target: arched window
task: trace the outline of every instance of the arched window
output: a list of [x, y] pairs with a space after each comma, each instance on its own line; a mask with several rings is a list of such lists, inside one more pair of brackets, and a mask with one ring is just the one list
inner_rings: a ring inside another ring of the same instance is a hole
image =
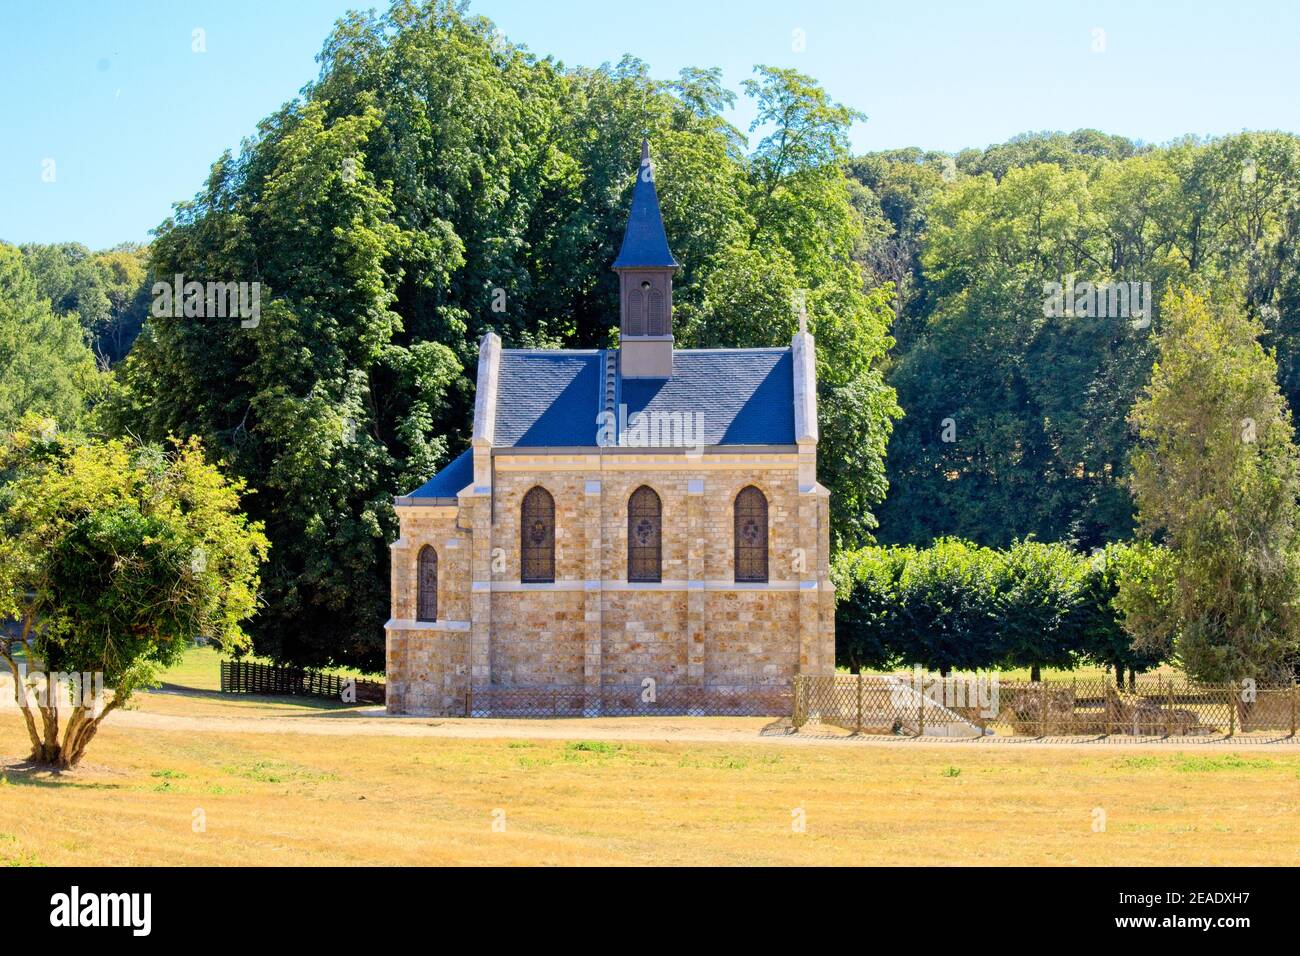
[[743, 489], [737, 496], [734, 506], [734, 522], [735, 582], [768, 582], [768, 512], [767, 499], [757, 488], [750, 486]]
[[521, 510], [521, 581], [533, 583], [548, 583], [555, 581], [555, 527], [553, 498], [544, 488], [534, 487], [525, 495]]
[[661, 537], [662, 525], [661, 502], [657, 493], [647, 486], [641, 486], [630, 496], [628, 508], [628, 581], [661, 582]]
[[426, 545], [420, 551], [418, 557], [417, 590], [417, 620], [423, 622], [433, 622], [437, 620], [438, 586], [438, 561], [437, 554], [433, 547]]

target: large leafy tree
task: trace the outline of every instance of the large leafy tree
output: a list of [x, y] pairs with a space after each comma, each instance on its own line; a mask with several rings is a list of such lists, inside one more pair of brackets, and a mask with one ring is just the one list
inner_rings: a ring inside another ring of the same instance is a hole
[[320, 53], [321, 75], [302, 96], [262, 122], [238, 156], [222, 156], [201, 193], [163, 224], [149, 254], [158, 278], [261, 282], [261, 320], [256, 326], [153, 316], [122, 369], [116, 397], [101, 419], [105, 427], [150, 437], [196, 434], [259, 493], [248, 504], [274, 544], [264, 580], [267, 606], [251, 625], [259, 651], [301, 663], [381, 667], [389, 591], [387, 544], [397, 532], [390, 498], [421, 483], [467, 441], [478, 340], [490, 328], [510, 345], [589, 347], [613, 344], [618, 319], [617, 286], [611, 267], [621, 239], [642, 136], [649, 134], [670, 243], [685, 266], [674, 287], [681, 346], [787, 344], [796, 326], [794, 290], [806, 290], [810, 323], [818, 335], [824, 472], [832, 489], [838, 538], [861, 541], [874, 523], [870, 510], [884, 494], [883, 451], [896, 407], [879, 371], [892, 312], [887, 289], [866, 290], [854, 253], [870, 225], [843, 169], [852, 114], [800, 74], [762, 68], [748, 90], [775, 131], [746, 156], [742, 137], [718, 115], [730, 101], [713, 70], [686, 70], [673, 82], [660, 82], [634, 57], [594, 69], [572, 69], [534, 57], [452, 3], [397, 1], [386, 14], [352, 14], [340, 21]]
[[820, 430], [819, 473], [832, 491], [832, 519], [836, 545], [860, 545], [870, 540], [877, 523], [872, 510], [885, 494], [884, 452], [898, 409], [893, 389], [883, 382], [882, 359], [891, 342], [887, 332], [893, 317], [891, 286], [867, 289], [854, 253], [868, 231], [883, 232], [883, 220], [866, 221], [843, 169], [848, 159], [848, 129], [861, 114], [834, 102], [810, 78], [794, 71], [759, 66], [744, 88], [756, 100], [757, 113], [751, 130], [768, 130], [755, 148], [747, 175], [745, 228], [709, 265], [699, 306], [686, 311], [684, 342], [704, 346], [784, 345], [789, 342], [802, 307], [816, 338]]
[[[1083, 129], [1071, 134], [1035, 134], [954, 157], [900, 150], [860, 157], [850, 168], [876, 194], [895, 232], [869, 246], [862, 257], [878, 278], [892, 277], [898, 289], [894, 334], [898, 343], [888, 376], [907, 415], [891, 440], [888, 466], [893, 492], [882, 510], [882, 539], [920, 543], [951, 532], [1001, 547], [1024, 533], [1092, 548], [1132, 533], [1132, 503], [1126, 483], [1127, 457], [1133, 441], [1126, 414], [1149, 377], [1163, 292], [1193, 278], [1233, 292], [1240, 307], [1263, 323], [1263, 341], [1277, 350], [1280, 383], [1289, 402], [1300, 396], [1296, 236], [1300, 234], [1300, 138], [1285, 133], [1245, 133], [1205, 143], [1185, 139], [1156, 149]], [[1045, 317], [1042, 283], [1072, 277], [1079, 281], [1149, 283], [1156, 313], [1150, 323], [1102, 316]]]
[[1232, 303], [1214, 302], [1185, 288], [1172, 292], [1163, 303], [1166, 325], [1152, 379], [1131, 413], [1141, 441], [1133, 456], [1133, 483], [1142, 533], [1166, 541], [1172, 562], [1173, 597], [1168, 622], [1139, 634], [1146, 644], [1156, 646], [1167, 640], [1173, 624], [1174, 648], [1190, 676], [1209, 681], [1289, 677], [1300, 650], [1300, 623], [1295, 604], [1300, 588], [1300, 538], [1297, 534], [1297, 501], [1300, 497], [1300, 458], [1287, 405], [1276, 382], [1277, 363], [1258, 341], [1263, 328]]
[[91, 347], [101, 364], [114, 365], [124, 357], [141, 329], [149, 304], [147, 277], [147, 249], [130, 242], [100, 253], [93, 253], [80, 243], [59, 243], [50, 245], [24, 244], [21, 249], [41, 295], [49, 300], [52, 310], [60, 316], [71, 316], [79, 321], [89, 337]]
[[[198, 441], [177, 442], [167, 449], [124, 441], [82, 442], [61, 437], [51, 420], [28, 415], [0, 446], [0, 467], [8, 479], [0, 489], [0, 619], [17, 618], [21, 629], [0, 639], [0, 654], [9, 666], [35, 760], [63, 767], [76, 766], [107, 715], [127, 703], [135, 690], [153, 683], [159, 670], [177, 662], [196, 636], [203, 635], [232, 650], [247, 645], [241, 624], [255, 610], [259, 566], [267, 551], [266, 537], [239, 510], [241, 483], [228, 481], [205, 460]], [[58, 674], [97, 675], [70, 694], [55, 679]], [[101, 682], [112, 695], [96, 700]]]

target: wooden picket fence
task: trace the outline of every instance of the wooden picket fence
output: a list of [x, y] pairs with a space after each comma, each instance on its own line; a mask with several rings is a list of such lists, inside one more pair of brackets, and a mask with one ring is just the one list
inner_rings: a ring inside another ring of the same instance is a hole
[[317, 670], [225, 659], [221, 664], [221, 692], [228, 693], [291, 696], [305, 695], [342, 701], [346, 690], [350, 685], [355, 692], [355, 703], [385, 703], [385, 685], [380, 682], [355, 680]]

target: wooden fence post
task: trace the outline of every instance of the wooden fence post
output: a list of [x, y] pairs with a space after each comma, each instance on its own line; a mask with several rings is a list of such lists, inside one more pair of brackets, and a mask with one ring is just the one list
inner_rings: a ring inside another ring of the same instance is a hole
[[1297, 727], [1297, 708], [1296, 706], [1297, 690], [1300, 686], [1293, 681], [1290, 690], [1290, 737], [1295, 738]]
[[918, 689], [919, 697], [918, 732], [917, 737], [923, 737], [925, 730], [925, 695], [923, 686], [924, 682], [922, 681], [922, 686]]
[[1104, 736], [1111, 736], [1115, 724], [1114, 711], [1114, 695], [1111, 690], [1109, 674], [1103, 680], [1104, 720], [1105, 720], [1104, 731]]
[[1229, 683], [1228, 688], [1229, 718], [1230, 717], [1228, 737], [1235, 736], [1236, 720], [1237, 712], [1235, 687]]
[[855, 732], [861, 734], [863, 729], [863, 694], [864, 676], [860, 669], [857, 675], [856, 690], [856, 715]]
[[1174, 732], [1170, 725], [1174, 718], [1174, 681], [1172, 677], [1166, 685], [1164, 678], [1160, 678], [1160, 682], [1165, 685], [1165, 736], [1168, 737]]
[[1046, 682], [1039, 680], [1038, 685], [1040, 696], [1040, 719], [1039, 738], [1045, 737], [1048, 723], [1048, 702]]
[[1077, 676], [1072, 674], [1071, 691], [1071, 701], [1068, 725], [1068, 730], [1072, 735], [1076, 730], [1076, 724], [1078, 723], [1077, 712]]

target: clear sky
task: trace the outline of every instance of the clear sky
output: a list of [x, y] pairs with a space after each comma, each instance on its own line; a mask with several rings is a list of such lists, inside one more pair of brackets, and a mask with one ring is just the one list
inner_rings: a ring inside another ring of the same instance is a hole
[[[654, 0], [474, 0], [470, 11], [490, 17], [511, 40], [572, 65], [597, 65], [631, 52], [647, 62], [655, 75], [671, 79], [682, 66], [720, 66], [733, 90], [757, 63], [795, 67], [817, 78], [835, 98], [869, 114], [853, 136], [857, 151], [912, 145], [945, 150], [984, 146], [1023, 131], [1093, 127], [1157, 144], [1185, 133], [1220, 134], [1249, 129], [1300, 130], [1300, 4], [1293, 0], [1116, 0], [886, 0], [746, 0]], [[343, 0], [0, 0], [0, 239], [12, 242], [77, 240], [99, 249], [124, 240], [144, 241], [177, 201], [195, 195], [212, 161], [316, 75], [314, 57], [338, 14], [369, 3]], [[732, 121], [747, 127], [751, 113], [742, 97]], [[207, 52], [192, 51], [194, 29], [203, 29]]]

